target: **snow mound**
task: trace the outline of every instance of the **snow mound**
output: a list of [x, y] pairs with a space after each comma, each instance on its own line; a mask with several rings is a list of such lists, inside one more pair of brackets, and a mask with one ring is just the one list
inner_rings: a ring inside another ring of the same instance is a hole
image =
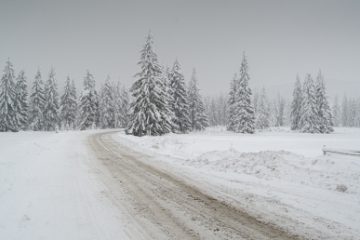
[[[204, 153], [195, 158], [186, 159], [183, 163], [185, 165], [215, 171], [250, 175], [260, 179], [269, 180], [285, 180], [292, 183], [341, 192], [354, 193], [358, 194], [360, 191], [360, 163], [359, 159], [349, 157], [349, 158], [330, 156], [322, 156], [315, 158], [307, 158], [301, 155], [285, 151], [262, 151], [254, 153], [243, 153], [233, 149], [224, 151], [213, 151]], [[339, 188], [346, 189], [345, 191], [339, 191]]]

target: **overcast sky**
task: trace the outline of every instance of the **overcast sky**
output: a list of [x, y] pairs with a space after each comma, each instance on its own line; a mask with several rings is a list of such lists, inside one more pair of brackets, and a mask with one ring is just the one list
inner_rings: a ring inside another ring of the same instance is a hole
[[137, 1], [49, 0], [0, 0], [0, 67], [4, 66], [6, 60], [9, 56], [17, 71], [24, 68], [29, 79], [33, 80], [37, 67], [41, 69], [43, 76], [47, 76], [51, 65], [55, 68], [59, 85], [68, 74], [80, 84], [87, 68], [93, 73], [98, 82], [103, 82], [108, 73], [113, 80], [119, 80], [128, 86], [134, 81], [133, 75], [140, 70], [137, 65], [146, 34], [151, 30], [154, 36], [155, 48], [161, 64], [171, 66], [176, 57], [181, 63], [186, 80], [190, 78], [192, 67], [196, 68], [201, 90], [204, 95], [213, 95], [228, 91], [231, 78], [239, 68], [243, 50], [248, 57], [251, 85], [254, 89], [264, 87], [272, 94], [280, 93], [289, 97], [297, 74], [303, 77], [308, 72], [315, 75], [320, 68], [325, 76], [330, 95], [347, 93], [352, 96], [360, 96], [360, 1], [337, 0], [281, 1], [234, 1], [193, 1], [189, 0]]

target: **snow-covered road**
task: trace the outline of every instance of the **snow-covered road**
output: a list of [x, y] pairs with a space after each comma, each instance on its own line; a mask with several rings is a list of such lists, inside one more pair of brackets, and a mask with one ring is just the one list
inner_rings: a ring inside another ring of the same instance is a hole
[[147, 156], [126, 147], [113, 140], [110, 133], [100, 133], [91, 137], [90, 142], [98, 157], [108, 169], [120, 185], [111, 190], [116, 192], [121, 187], [127, 194], [123, 196], [130, 201], [114, 201], [127, 205], [128, 210], [141, 225], [146, 232], [149, 239], [270, 239], [299, 239], [269, 223], [265, 224], [245, 212], [228, 205], [205, 194], [199, 189], [187, 184], [181, 179], [162, 169], [156, 167], [145, 160]]

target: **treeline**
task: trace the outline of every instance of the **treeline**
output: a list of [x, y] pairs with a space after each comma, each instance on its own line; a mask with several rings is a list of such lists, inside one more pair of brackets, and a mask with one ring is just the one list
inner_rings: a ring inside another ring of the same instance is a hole
[[95, 80], [92, 74], [88, 70], [83, 82], [83, 88], [78, 98], [78, 95], [74, 81], [67, 77], [62, 94], [60, 96], [57, 87], [57, 83], [54, 70], [51, 70], [45, 82], [43, 80], [40, 70], [37, 71], [29, 91], [26, 77], [24, 71], [20, 71], [16, 78], [12, 63], [8, 60], [6, 63], [0, 84], [0, 131], [16, 131], [23, 130], [46, 131], [81, 129], [81, 130], [95, 128], [112, 128], [125, 127], [128, 122], [128, 115], [127, 115], [129, 99], [127, 91], [120, 86], [119, 82], [115, 83], [111, 82], [109, 77], [98, 93], [95, 86]]
[[98, 92], [94, 76], [87, 70], [79, 96], [74, 81], [67, 77], [62, 94], [58, 93], [54, 70], [52, 69], [43, 83], [41, 71], [37, 71], [29, 91], [24, 71], [20, 71], [16, 78], [13, 66], [9, 60], [6, 63], [0, 84], [0, 131], [16, 131], [23, 130], [46, 131], [78, 129], [82, 130], [100, 128], [125, 128], [125, 132], [136, 136], [153, 135], [162, 135], [168, 133], [185, 133], [202, 130], [209, 126], [225, 125], [227, 130], [239, 133], [250, 133], [271, 127], [290, 126], [292, 130], [310, 133], [329, 133], [333, 131], [333, 126], [343, 126], [360, 127], [360, 99], [350, 99], [345, 96], [340, 106], [336, 98], [331, 110], [328, 100], [323, 76], [320, 71], [314, 81], [310, 73], [306, 75], [303, 83], [298, 76], [294, 88], [292, 101], [287, 101], [279, 95], [270, 101], [264, 89], [253, 93], [249, 85], [250, 78], [247, 59], [244, 53], [239, 71], [235, 74], [230, 84], [230, 89], [227, 96], [221, 95], [215, 98], [202, 98], [199, 89], [195, 69], [187, 85], [181, 70], [181, 65], [177, 59], [171, 67], [161, 66], [153, 47], [153, 37], [149, 34], [140, 55], [139, 67], [140, 71], [135, 75], [136, 79], [130, 89], [130, 94], [117, 82], [112, 82], [108, 77]]

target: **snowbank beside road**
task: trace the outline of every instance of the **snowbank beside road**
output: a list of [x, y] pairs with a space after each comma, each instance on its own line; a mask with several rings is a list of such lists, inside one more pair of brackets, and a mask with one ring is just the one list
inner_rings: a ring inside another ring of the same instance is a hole
[[167, 170], [186, 177], [190, 183], [195, 185], [217, 198], [229, 202], [270, 223], [274, 222], [291, 231], [316, 239], [358, 239], [360, 235], [360, 158], [334, 155], [322, 156], [321, 149], [323, 145], [348, 149], [355, 149], [359, 147], [360, 139], [360, 129], [339, 129], [333, 134], [325, 135], [294, 133], [287, 131], [260, 132], [254, 135], [246, 135], [229, 133], [217, 128], [205, 131], [183, 135], [171, 134], [160, 137], [136, 137], [119, 134], [115, 137], [121, 143], [151, 156], [148, 160], [159, 166], [164, 165]]

